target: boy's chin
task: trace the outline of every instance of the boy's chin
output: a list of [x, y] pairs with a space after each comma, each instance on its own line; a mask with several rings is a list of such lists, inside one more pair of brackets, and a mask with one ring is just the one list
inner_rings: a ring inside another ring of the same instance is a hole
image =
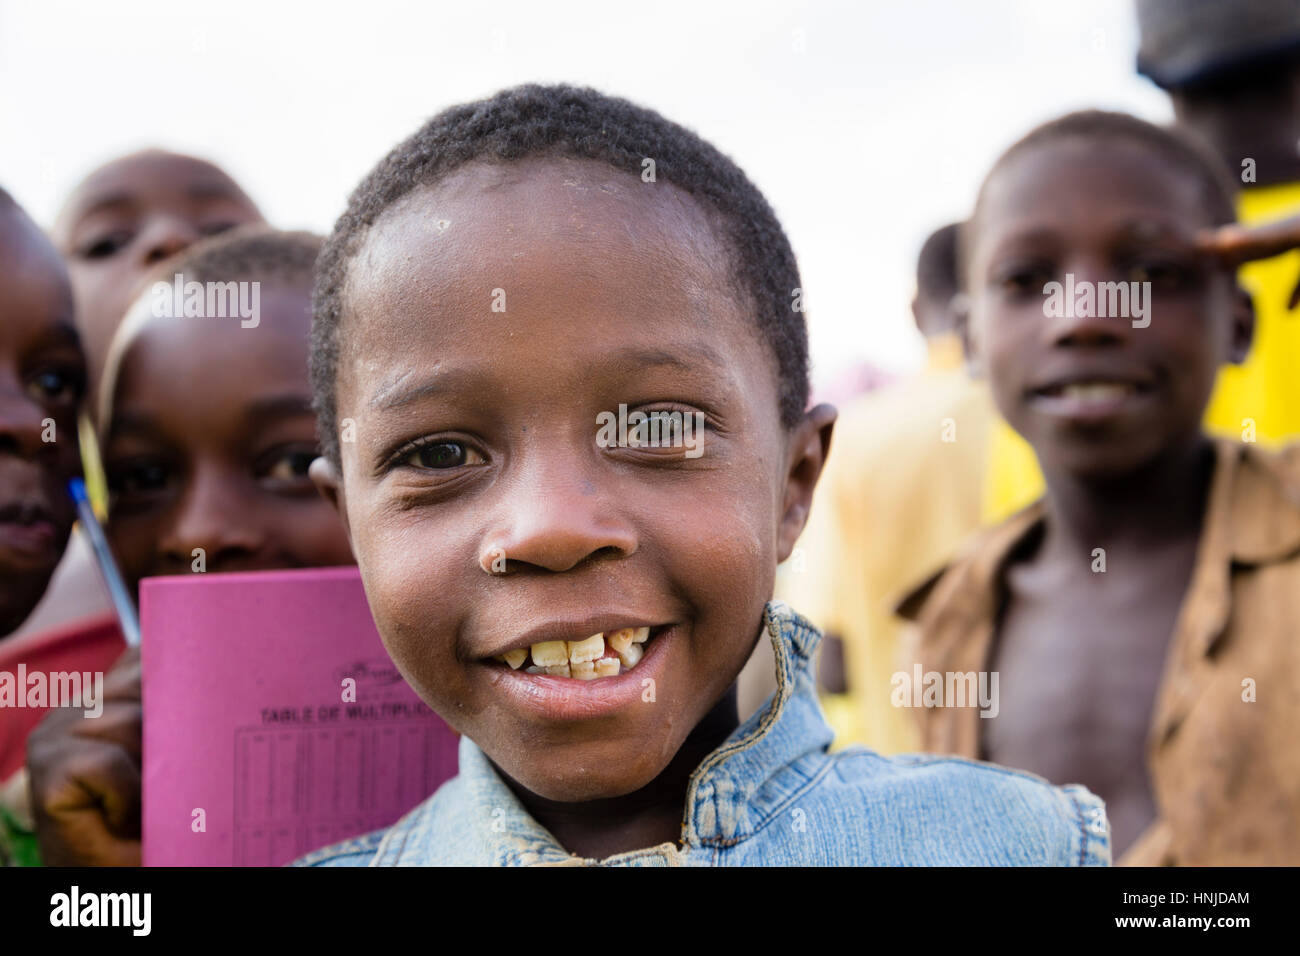
[[488, 754], [493, 763], [516, 783], [539, 797], [553, 802], [575, 803], [617, 798], [638, 791], [651, 783], [666, 767], [669, 761], [665, 759], [661, 764], [647, 763], [645, 753], [629, 754], [625, 759], [613, 759], [605, 755], [586, 755], [566, 748], [564, 752], [551, 754], [543, 752], [538, 760], [504, 763]]
[[1071, 475], [1080, 480], [1093, 481], [1119, 480], [1150, 465], [1160, 457], [1167, 446], [1149, 435], [1140, 435], [1096, 441], [1067, 440], [1051, 442], [1046, 448], [1035, 448], [1045, 471]]

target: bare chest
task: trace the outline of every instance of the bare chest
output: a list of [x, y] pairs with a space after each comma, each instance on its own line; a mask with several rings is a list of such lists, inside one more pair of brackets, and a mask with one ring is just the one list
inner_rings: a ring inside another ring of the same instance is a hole
[[1059, 784], [1081, 782], [1107, 801], [1117, 851], [1127, 846], [1156, 814], [1146, 763], [1147, 739], [1166, 656], [1181, 607], [1190, 569], [1179, 564], [1166, 568], [1148, 567], [1142, 580], [1085, 579], [1072, 585], [1031, 573], [1011, 578], [1012, 596], [1001, 619], [989, 664], [998, 675], [998, 716], [980, 721], [984, 757], [997, 763], [1029, 770]]

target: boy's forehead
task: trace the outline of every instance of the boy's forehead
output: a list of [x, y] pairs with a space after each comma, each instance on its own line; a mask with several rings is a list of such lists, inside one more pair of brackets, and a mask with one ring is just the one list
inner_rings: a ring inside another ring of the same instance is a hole
[[192, 157], [159, 151], [147, 151], [113, 161], [89, 174], [73, 191], [59, 217], [59, 226], [64, 227], [94, 210], [107, 205], [138, 202], [150, 194], [168, 191], [183, 193], [197, 199], [217, 196], [242, 199], [246, 198], [234, 180], [212, 163]]
[[[347, 287], [348, 311], [365, 314], [413, 293], [436, 296], [477, 289], [485, 280], [510, 295], [509, 283], [539, 291], [548, 272], [553, 276], [552, 290], [560, 293], [563, 282], [577, 279], [588, 288], [604, 285], [609, 295], [632, 309], [645, 297], [671, 298], [676, 294], [715, 311], [735, 297], [727, 248], [702, 208], [688, 195], [667, 183], [648, 183], [601, 163], [586, 160], [546, 159], [507, 164], [476, 162], [460, 168], [436, 184], [417, 189], [390, 208], [372, 228], [350, 266]], [[649, 272], [657, 278], [653, 288], [644, 283]]]
[[19, 266], [32, 267], [48, 262], [51, 266], [62, 262], [53, 244], [18, 205], [0, 206], [0, 254], [4, 260], [6, 271], [15, 271]]
[[308, 345], [304, 329], [292, 323], [274, 321], [269, 315], [255, 328], [241, 328], [239, 319], [203, 318], [151, 318], [142, 324], [128, 343], [125, 358], [163, 358], [161, 365], [166, 374], [159, 376], [171, 387], [177, 379], [179, 368], [199, 369], [216, 366], [220, 375], [229, 378], [229, 365], [222, 369], [214, 356], [225, 354], [240, 368], [239, 382], [246, 384], [248, 372], [265, 364], [293, 369], [305, 382]]
[[[115, 392], [126, 386], [156, 388], [164, 395], [174, 394], [176, 381], [186, 381], [186, 392], [215, 395], [215, 385], [246, 394], [267, 389], [309, 391], [307, 372], [310, 291], [299, 283], [264, 284], [259, 294], [260, 314], [257, 327], [244, 328], [240, 318], [154, 316], [148, 298], [139, 298], [114, 340], [118, 354], [109, 375], [117, 378]], [[238, 367], [239, 375], [232, 378], [228, 370]]]
[[1078, 138], [1063, 138], [1028, 149], [1002, 166], [986, 183], [978, 205], [976, 242], [981, 245], [1006, 234], [1039, 228], [1081, 232], [1092, 226], [1129, 228], [1138, 233], [1176, 233], [1185, 238], [1210, 221], [1199, 183], [1188, 171], [1172, 166], [1151, 148], [1126, 140], [1092, 142]]
[[[97, 410], [112, 434], [123, 435], [135, 431], [170, 433], [177, 447], [199, 448], [253, 435], [288, 418], [313, 418], [311, 391], [306, 368], [306, 348], [303, 336], [270, 326], [247, 330], [222, 328], [212, 320], [187, 320], [170, 325], [152, 326], [131, 342], [113, 376], [111, 405], [102, 405]], [[186, 388], [178, 390], [175, 382], [185, 380]], [[238, 367], [239, 376], [230, 376], [229, 369]]]
[[636, 374], [625, 355], [672, 356], [700, 374], [761, 378], [771, 359], [730, 273], [730, 259], [705, 214], [686, 194], [595, 164], [550, 163], [527, 169], [473, 169], [411, 195], [376, 224], [348, 268], [341, 373], [362, 388], [361, 401], [379, 401], [393, 382], [431, 373], [431, 361], [447, 381], [455, 369], [477, 368], [489, 376], [509, 375], [509, 369], [536, 365], [543, 354], [557, 376], [577, 375], [594, 366]]
[[404, 242], [423, 235], [439, 240], [438, 245], [495, 241], [516, 244], [548, 240], [613, 241], [621, 245], [673, 245], [696, 253], [721, 251], [721, 240], [704, 209], [685, 192], [665, 181], [646, 183], [638, 177], [596, 161], [558, 157], [529, 159], [510, 164], [478, 161], [464, 165], [434, 184], [417, 188], [386, 211], [371, 232], [367, 246], [397, 233]]
[[27, 285], [45, 287], [48, 297], [59, 302], [60, 309], [70, 313], [72, 305], [72, 294], [65, 264], [53, 245], [41, 230], [16, 206], [0, 209], [0, 267], [10, 279], [23, 281]]
[[[202, 295], [205, 308], [207, 291], [215, 283], [227, 285], [226, 280], [196, 280], [195, 290], [188, 289], [185, 283], [190, 280], [183, 274], [179, 290], [173, 281], [145, 282], [136, 298], [127, 309], [114, 337], [114, 344], [119, 348], [132, 347], [144, 339], [158, 343], [174, 343], [195, 351], [197, 360], [203, 361], [203, 342], [230, 341], [236, 347], [254, 351], [287, 343], [306, 358], [311, 324], [311, 288], [307, 281], [269, 280], [246, 280], [243, 289], [235, 289], [233, 302], [236, 308], [252, 306], [252, 286], [256, 281], [257, 326], [244, 326], [247, 319], [243, 314], [184, 316], [184, 308], [188, 297], [193, 294]], [[173, 315], [178, 305], [182, 312]]]

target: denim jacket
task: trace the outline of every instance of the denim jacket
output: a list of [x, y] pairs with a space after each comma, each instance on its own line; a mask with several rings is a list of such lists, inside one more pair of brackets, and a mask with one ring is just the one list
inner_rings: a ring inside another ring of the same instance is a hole
[[313, 852], [294, 863], [299, 866], [613, 865], [626, 866], [721, 865], [1109, 865], [1109, 827], [1102, 801], [1079, 784], [1057, 787], [1032, 774], [956, 757], [924, 755], [885, 757], [860, 747], [828, 753], [832, 733], [823, 719], [813, 680], [813, 659], [821, 634], [786, 605], [772, 601], [764, 612], [764, 629], [774, 646], [778, 687], [770, 699], [700, 763], [689, 784], [680, 844], [667, 843], [595, 860], [572, 856], [526, 811], [469, 737], [460, 738], [459, 773], [393, 826]]

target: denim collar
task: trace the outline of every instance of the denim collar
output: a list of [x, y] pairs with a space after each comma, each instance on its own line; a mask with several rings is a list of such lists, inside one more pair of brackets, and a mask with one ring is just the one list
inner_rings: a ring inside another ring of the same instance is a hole
[[563, 849], [546, 829], [532, 818], [502, 780], [481, 750], [467, 737], [460, 738], [458, 775], [386, 832], [370, 865], [675, 865], [695, 862], [711, 848], [724, 848], [746, 840], [768, 822], [789, 797], [809, 784], [809, 774], [781, 772], [827, 750], [833, 736], [821, 713], [813, 679], [813, 659], [821, 634], [785, 604], [773, 601], [765, 606], [762, 627], [773, 645], [777, 691], [720, 746], [704, 758], [690, 779], [680, 844], [666, 843], [597, 860], [580, 858]]

